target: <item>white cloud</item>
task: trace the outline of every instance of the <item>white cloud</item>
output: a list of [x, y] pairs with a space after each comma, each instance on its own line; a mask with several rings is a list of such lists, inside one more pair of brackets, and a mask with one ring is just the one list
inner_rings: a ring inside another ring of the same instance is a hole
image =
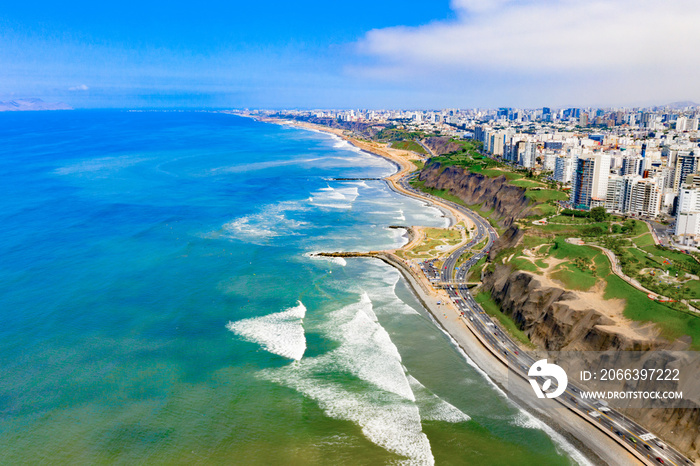
[[84, 84], [79, 84], [81, 85], [74, 86], [69, 88], [68, 90], [71, 91], [85, 91], [89, 90], [89, 88], [88, 86]]
[[[700, 82], [696, 78], [700, 70], [700, 38], [695, 29], [700, 20], [700, 3], [696, 0], [677, 0], [666, 2], [647, 0], [595, 0], [587, 2], [575, 0], [452, 0], [452, 7], [457, 14], [455, 20], [433, 23], [417, 27], [394, 27], [370, 31], [358, 44], [360, 51], [374, 62], [358, 71], [363, 75], [388, 79], [398, 76], [426, 75], [444, 83], [451, 79], [464, 84], [495, 76], [512, 84], [539, 92], [551, 89], [553, 80], [563, 94], [585, 91], [594, 99], [652, 99], [700, 97]], [[543, 79], [547, 86], [537, 86]]]

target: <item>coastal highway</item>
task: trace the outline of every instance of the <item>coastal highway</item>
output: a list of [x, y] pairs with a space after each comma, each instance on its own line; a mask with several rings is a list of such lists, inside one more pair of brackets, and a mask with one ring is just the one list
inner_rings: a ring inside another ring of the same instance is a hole
[[[470, 218], [476, 226], [474, 237], [466, 244], [451, 253], [444, 262], [439, 272], [442, 283], [446, 285], [446, 290], [468, 326], [472, 328], [490, 348], [492, 353], [500, 355], [513, 373], [526, 379], [529, 368], [535, 363], [535, 359], [521, 349], [485, 312], [469, 292], [465, 279], [469, 270], [478, 260], [487, 255], [498, 235], [489, 222], [474, 212], [460, 205], [417, 190], [409, 184], [411, 176], [406, 176], [399, 181], [401, 187], [417, 196], [434, 200], [438, 203], [448, 205]], [[607, 432], [621, 444], [633, 451], [648, 464], [668, 464], [677, 466], [693, 464], [690, 460], [674, 449], [663, 442], [643, 427], [620, 413], [608, 407], [606, 403], [599, 400], [583, 399], [580, 394], [582, 390], [570, 382], [565, 392], [555, 400], [580, 416], [587, 417], [590, 422]], [[487, 237], [486, 245], [468, 259], [457, 269], [456, 264], [461, 255], [467, 253], [473, 246], [481, 242]]]

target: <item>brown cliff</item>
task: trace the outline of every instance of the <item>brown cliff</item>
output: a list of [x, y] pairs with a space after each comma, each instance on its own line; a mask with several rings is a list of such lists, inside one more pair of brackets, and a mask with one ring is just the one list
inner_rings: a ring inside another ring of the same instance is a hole
[[505, 176], [490, 178], [482, 174], [470, 172], [463, 168], [454, 165], [446, 167], [437, 162], [429, 162], [419, 175], [419, 180], [425, 182], [426, 187], [448, 191], [449, 193], [462, 199], [467, 205], [481, 205], [481, 211], [494, 211], [493, 217], [497, 218], [500, 224], [504, 226], [510, 226], [515, 219], [525, 217], [531, 213], [531, 202], [525, 195], [525, 189], [507, 184]]
[[[545, 278], [526, 271], [514, 270], [508, 265], [496, 264], [485, 271], [481, 288], [489, 293], [504, 313], [512, 317], [518, 327], [525, 332], [534, 344], [549, 351], [574, 351], [585, 363], [584, 367], [597, 371], [603, 367], [598, 352], [612, 350], [645, 352], [643, 361], [662, 358], [651, 367], [671, 367], [678, 364], [676, 353], [663, 353], [662, 350], [686, 350], [688, 345], [683, 342], [670, 342], [659, 337], [653, 325], [645, 325], [606, 315], [609, 309], [617, 304], [613, 302], [596, 307], [596, 301], [590, 299], [589, 293], [569, 290], [554, 285]], [[684, 396], [683, 408], [669, 408], [655, 407], [653, 401], [644, 404], [645, 408], [633, 407], [620, 410], [692, 458], [700, 457], [700, 385], [694, 385], [689, 386], [664, 386], [664, 390], [681, 390]], [[630, 387], [628, 382], [620, 382], [617, 390], [659, 390], [658, 385]], [[698, 359], [694, 358], [690, 366], [684, 369], [695, 373], [700, 370]], [[551, 358], [558, 363], [556, 353], [549, 353]]]
[[456, 143], [451, 140], [453, 138], [446, 136], [434, 136], [423, 139], [421, 142], [431, 150], [435, 154], [439, 156], [440, 155], [448, 154], [456, 152], [463, 148], [462, 146]]

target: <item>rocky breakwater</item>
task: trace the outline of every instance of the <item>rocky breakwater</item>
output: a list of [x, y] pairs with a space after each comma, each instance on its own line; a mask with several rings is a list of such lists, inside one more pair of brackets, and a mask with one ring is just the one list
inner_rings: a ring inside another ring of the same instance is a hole
[[531, 202], [525, 195], [525, 189], [507, 184], [505, 176], [491, 178], [478, 173], [473, 173], [463, 168], [453, 165], [444, 167], [440, 162], [430, 161], [419, 174], [419, 180], [424, 182], [426, 187], [447, 191], [470, 205], [481, 205], [482, 211], [493, 211], [493, 216], [498, 218], [499, 223], [504, 226], [510, 226], [515, 219], [525, 217], [531, 213]]

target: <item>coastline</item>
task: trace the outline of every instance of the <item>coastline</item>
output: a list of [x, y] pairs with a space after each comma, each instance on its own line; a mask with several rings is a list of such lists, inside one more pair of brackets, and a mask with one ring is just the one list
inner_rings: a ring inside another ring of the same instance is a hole
[[[595, 464], [637, 465], [643, 463], [608, 435], [584, 417], [561, 407], [548, 405], [534, 406], [517, 397], [510, 389], [506, 395], [505, 387], [517, 386], [519, 390], [532, 390], [525, 380], [519, 377], [508, 379], [509, 369], [503, 359], [481, 340], [480, 336], [461, 315], [445, 291], [434, 289], [419, 270], [414, 270], [391, 251], [371, 251], [367, 253], [331, 253], [319, 255], [350, 257], [363, 257], [379, 259], [398, 270], [415, 296], [436, 324], [463, 354], [469, 364], [481, 371], [504, 396], [508, 398], [521, 409], [528, 408], [525, 412], [544, 424], [542, 428], [552, 436], [560, 436], [558, 444], [573, 457], [581, 461], [579, 456], [582, 451], [586, 462], [591, 460]], [[365, 152], [392, 162], [397, 168], [397, 172], [384, 178], [390, 188], [397, 193], [416, 199], [450, 213], [455, 220], [463, 216], [447, 205], [418, 196], [403, 189], [397, 181], [405, 175], [417, 170], [417, 166], [404, 157], [345, 135], [343, 130], [323, 127], [315, 124], [265, 118], [253, 118], [259, 121], [332, 134]], [[567, 449], [566, 443], [575, 448]], [[512, 379], [518, 379], [515, 385]]]

